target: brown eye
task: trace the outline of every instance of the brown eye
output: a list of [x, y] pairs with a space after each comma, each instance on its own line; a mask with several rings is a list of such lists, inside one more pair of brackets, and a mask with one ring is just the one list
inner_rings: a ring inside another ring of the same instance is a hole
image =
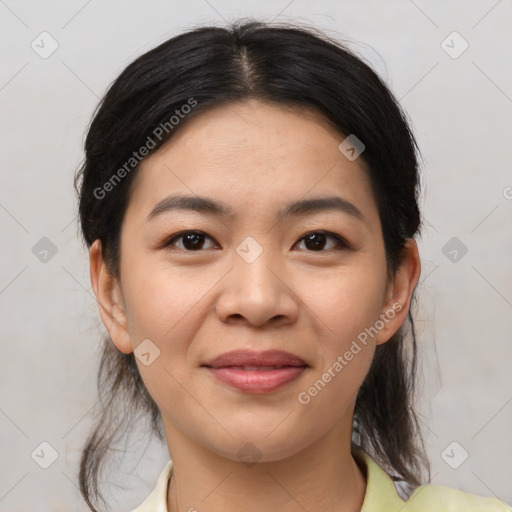
[[188, 232], [183, 232], [177, 235], [175, 235], [166, 241], [164, 245], [166, 247], [172, 246], [176, 246], [175, 242], [181, 240], [181, 245], [177, 246], [179, 249], [183, 249], [188, 252], [197, 251], [205, 248], [205, 239], [214, 240], [204, 233], [199, 231], [186, 231]]
[[[340, 250], [350, 248], [350, 244], [342, 237], [333, 233], [321, 230], [321, 231], [310, 232], [302, 237], [299, 242], [303, 242], [306, 249], [310, 252], [325, 252], [331, 250]], [[216, 248], [215, 243], [209, 246], [207, 241], [216, 242], [205, 233], [200, 231], [186, 231], [172, 236], [164, 243], [164, 247], [174, 247], [189, 252], [199, 251], [203, 249]]]
[[[331, 249], [342, 249], [349, 248], [349, 245], [343, 238], [336, 234], [324, 231], [317, 231], [306, 234], [299, 240], [304, 242], [304, 244], [307, 250], [312, 251], [320, 252], [324, 252]], [[328, 243], [328, 239], [334, 240], [334, 246], [332, 246], [325, 248]]]

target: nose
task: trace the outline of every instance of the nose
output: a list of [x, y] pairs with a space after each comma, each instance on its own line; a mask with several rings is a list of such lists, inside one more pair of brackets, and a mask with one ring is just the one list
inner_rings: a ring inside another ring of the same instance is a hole
[[271, 255], [269, 251], [264, 251], [256, 260], [249, 263], [235, 253], [232, 269], [221, 282], [220, 294], [217, 301], [216, 308], [217, 315], [225, 323], [245, 323], [252, 326], [260, 327], [271, 322], [274, 326], [290, 324], [297, 321], [299, 309], [299, 300], [293, 290], [293, 283], [291, 278]]

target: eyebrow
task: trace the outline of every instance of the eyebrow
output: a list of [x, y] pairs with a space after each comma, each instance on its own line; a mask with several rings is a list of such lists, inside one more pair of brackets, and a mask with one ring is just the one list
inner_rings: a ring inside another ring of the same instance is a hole
[[[173, 195], [165, 198], [156, 204], [156, 205], [147, 217], [146, 222], [167, 212], [177, 210], [185, 210], [194, 211], [211, 216], [218, 216], [231, 219], [235, 217], [233, 210], [225, 204], [205, 197], [180, 195]], [[287, 204], [277, 213], [278, 221], [291, 216], [296, 217], [323, 211], [339, 211], [349, 215], [365, 223], [365, 218], [361, 211], [352, 203], [338, 196], [323, 197], [307, 199], [303, 199]]]

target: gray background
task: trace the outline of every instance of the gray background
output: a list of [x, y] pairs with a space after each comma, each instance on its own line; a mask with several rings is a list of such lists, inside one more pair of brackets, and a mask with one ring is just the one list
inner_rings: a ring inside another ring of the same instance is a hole
[[[129, 62], [167, 38], [203, 22], [222, 25], [239, 15], [311, 23], [350, 43], [388, 83], [410, 117], [424, 157], [422, 205], [428, 225], [419, 243], [423, 264], [417, 325], [423, 357], [421, 412], [432, 468], [432, 482], [483, 495], [496, 495], [511, 504], [512, 424], [511, 341], [512, 325], [512, 174], [510, 170], [512, 138], [512, 1], [321, 1], [279, 0], [240, 3], [223, 0], [153, 1], [91, 1], [31, 2], [0, 0], [0, 33], [2, 64], [0, 69], [1, 143], [0, 221], [3, 244], [0, 278], [1, 343], [0, 416], [0, 512], [87, 511], [76, 488], [77, 464], [82, 444], [91, 422], [87, 414], [95, 400], [95, 380], [100, 335], [104, 332], [89, 281], [88, 256], [77, 235], [76, 201], [72, 185], [73, 174], [82, 159], [83, 136], [93, 110], [108, 85]], [[148, 428], [143, 424], [112, 471], [110, 494], [114, 510], [130, 510], [148, 494], [168, 457], [166, 448], [144, 435]], [[30, 47], [33, 40], [41, 47], [42, 31], [47, 31], [59, 46], [46, 60]], [[39, 252], [46, 236], [58, 250], [54, 255]], [[39, 443], [48, 442], [59, 456], [47, 470], [38, 465], [51, 462], [51, 450]], [[465, 451], [470, 455], [457, 469], [451, 468], [462, 461]], [[459, 56], [465, 40], [470, 46]]]

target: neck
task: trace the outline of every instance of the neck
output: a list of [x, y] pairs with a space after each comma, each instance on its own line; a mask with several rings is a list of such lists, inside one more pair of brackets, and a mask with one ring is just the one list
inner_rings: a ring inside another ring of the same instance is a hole
[[281, 460], [248, 464], [220, 456], [197, 445], [180, 431], [166, 432], [173, 465], [173, 472], [167, 498], [168, 512], [202, 511], [207, 512], [231, 512], [243, 510], [249, 512], [276, 510], [283, 512], [299, 512], [318, 510], [329, 512], [360, 512], [363, 503], [366, 487], [365, 476], [350, 451], [350, 429], [336, 428], [316, 442], [290, 457]]

